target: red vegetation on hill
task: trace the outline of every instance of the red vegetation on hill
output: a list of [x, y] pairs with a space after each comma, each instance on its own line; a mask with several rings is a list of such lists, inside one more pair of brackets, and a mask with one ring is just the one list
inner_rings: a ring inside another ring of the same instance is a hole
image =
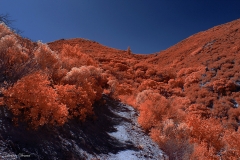
[[106, 77], [102, 74], [102, 70], [98, 68], [95, 62], [88, 55], [78, 52], [78, 48], [66, 45], [59, 55], [50, 49], [47, 45], [40, 42], [34, 44], [33, 42], [20, 38], [17, 34], [13, 33], [5, 26], [1, 23], [0, 28], [1, 37], [0, 42], [0, 54], [1, 60], [0, 67], [1, 77], [0, 81], [1, 87], [1, 94], [4, 94], [4, 102], [7, 106], [14, 116], [14, 122], [16, 123], [20, 120], [25, 121], [32, 127], [36, 129], [40, 126], [47, 124], [56, 125], [63, 125], [69, 118], [78, 117], [81, 121], [85, 120], [87, 116], [93, 115], [93, 110], [92, 106], [94, 102], [100, 100], [103, 92], [103, 87], [105, 87], [107, 83]]
[[[82, 121], [88, 116], [93, 114], [92, 104], [101, 98], [103, 92], [135, 107], [140, 112], [138, 122], [169, 156], [170, 159], [237, 159], [240, 155], [239, 143], [240, 139], [239, 127], [240, 117], [240, 75], [239, 71], [240, 59], [240, 19], [196, 34], [157, 54], [143, 55], [133, 54], [128, 50], [124, 51], [106, 47], [96, 42], [83, 39], [59, 40], [45, 45], [40, 43], [36, 44], [20, 38], [12, 33], [4, 26], [0, 26], [0, 55], [3, 60], [0, 65], [0, 71], [3, 76], [0, 80], [6, 104], [16, 117], [22, 117], [34, 126], [46, 124], [63, 124], [68, 118], [77, 117]], [[43, 100], [39, 103], [39, 98], [31, 100], [29, 98], [31, 92]], [[51, 116], [53, 110], [60, 108], [55, 116]], [[40, 83], [36, 84], [33, 77], [38, 77]], [[20, 73], [17, 77], [11, 73]], [[45, 96], [41, 93], [49, 90]], [[48, 108], [48, 103], [54, 107]], [[28, 86], [30, 91], [24, 90]], [[22, 66], [27, 69], [20, 70]]]
[[5, 102], [8, 107], [13, 113], [16, 118], [20, 117], [27, 121], [31, 126], [36, 127], [49, 123], [52, 124], [63, 124], [67, 120], [68, 110], [66, 105], [59, 103], [57, 99], [58, 96], [55, 90], [50, 86], [50, 82], [45, 74], [38, 73], [34, 73], [24, 77], [14, 84], [14, 86], [7, 89], [4, 93], [5, 98]]

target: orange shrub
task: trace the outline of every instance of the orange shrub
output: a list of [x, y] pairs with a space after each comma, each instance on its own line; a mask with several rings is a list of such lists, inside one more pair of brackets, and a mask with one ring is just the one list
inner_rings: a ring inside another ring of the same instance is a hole
[[135, 76], [138, 77], [144, 77], [145, 76], [145, 72], [143, 70], [139, 69], [138, 68], [135, 72]]
[[54, 69], [58, 69], [60, 66], [60, 64], [59, 59], [57, 54], [50, 49], [47, 45], [40, 42], [38, 42], [38, 47], [35, 51], [34, 53], [35, 57], [36, 60], [39, 65], [40, 69], [42, 70], [46, 70], [47, 72], [51, 71], [51, 73], [52, 73]]
[[76, 46], [72, 46], [67, 44], [68, 45], [64, 45], [62, 51], [60, 53], [60, 57], [62, 61], [63, 68], [65, 68], [69, 70], [74, 67], [80, 67], [84, 65], [88, 65], [97, 66], [97, 65], [92, 58], [88, 55], [81, 52], [81, 48], [77, 45]]
[[147, 72], [146, 70], [146, 76], [150, 77], [155, 76], [156, 72], [156, 70], [151, 68], [148, 68]]
[[226, 145], [225, 147], [225, 151], [223, 152], [223, 156], [227, 159], [235, 159], [236, 157], [240, 157], [240, 145], [239, 147], [240, 141], [240, 135], [239, 130], [237, 131], [231, 130], [227, 130], [225, 133], [224, 137], [224, 141]]
[[38, 72], [38, 73], [31, 74], [25, 77], [24, 77], [11, 87], [4, 91], [5, 101], [6, 105], [13, 114], [15, 116], [15, 120], [23, 120], [27, 122], [34, 128], [36, 128], [45, 124], [56, 124], [60, 125], [64, 124], [67, 120], [68, 114], [68, 110], [66, 105], [59, 103], [57, 99], [57, 94], [54, 89], [50, 85], [50, 83], [47, 76]]
[[159, 94], [154, 92], [150, 90], [146, 90], [138, 94], [136, 102], [139, 106], [140, 114], [138, 118], [138, 121], [141, 126], [146, 130], [148, 130], [152, 128], [156, 124], [167, 116], [167, 114], [169, 111], [169, 103], [167, 99]]
[[64, 77], [65, 77], [68, 72], [67, 70], [63, 68], [58, 68], [60, 69], [56, 69], [52, 74], [52, 77], [51, 77], [53, 81], [53, 83], [59, 85]]
[[92, 105], [92, 103], [88, 97], [87, 93], [81, 87], [77, 87], [74, 85], [70, 85], [66, 84], [68, 85], [56, 85], [55, 87], [58, 95], [57, 95], [60, 102], [60, 103], [65, 104], [68, 109], [69, 113], [69, 118], [75, 117], [79, 117], [80, 120], [84, 121], [88, 115], [89, 115], [93, 114]]
[[171, 108], [171, 110], [169, 110], [170, 113], [168, 118], [174, 119], [174, 121], [180, 123], [184, 121], [187, 115], [186, 114], [187, 109], [188, 109], [191, 104], [191, 101], [186, 97], [177, 97], [174, 96], [169, 99]]
[[178, 78], [176, 79], [171, 79], [168, 81], [168, 85], [172, 88], [183, 88], [184, 84], [184, 82], [182, 78]]
[[210, 109], [205, 106], [201, 104], [192, 104], [190, 105], [189, 106], [189, 107], [186, 111], [191, 115], [195, 115], [197, 117], [205, 118], [209, 118], [211, 115]]
[[125, 71], [129, 69], [129, 68], [126, 64], [120, 63], [116, 63], [114, 67], [118, 69], [115, 71]]
[[12, 34], [12, 33], [11, 29], [7, 27], [4, 23], [0, 23], [0, 38], [1, 38], [7, 35]]
[[114, 97], [112, 98], [117, 98], [119, 95], [118, 91], [119, 93], [119, 81], [118, 83], [117, 79], [111, 77], [110, 79], [109, 77], [108, 83], [107, 81], [109, 92], [109, 96]]
[[88, 95], [88, 97], [92, 103], [94, 100], [98, 100], [101, 98], [103, 90], [103, 88], [106, 84], [107, 83], [105, 78], [102, 74], [102, 72], [100, 69], [93, 66], [83, 66], [79, 68], [72, 68], [70, 72], [69, 71], [63, 79], [62, 78], [62, 83], [65, 84], [76, 85], [78, 88], [79, 86], [81, 87], [85, 90]]
[[199, 144], [195, 144], [193, 152], [190, 157], [191, 160], [206, 160], [204, 159], [209, 160], [219, 160], [220, 157], [217, 155], [216, 154], [216, 150], [212, 147], [208, 147], [208, 144], [204, 142], [203, 142]]
[[23, 48], [19, 43], [15, 35], [11, 34], [5, 36], [0, 39], [0, 57], [1, 61], [0, 66], [0, 72], [1, 76], [0, 79], [0, 83], [4, 81], [8, 82], [9, 83], [14, 83], [19, 79], [35, 68], [26, 68], [26, 65], [30, 65], [31, 61], [29, 61], [29, 55], [23, 51]]
[[224, 146], [223, 142], [222, 142], [224, 131], [223, 127], [222, 126], [218, 120], [214, 118], [204, 119], [202, 119], [193, 115], [189, 115], [188, 118], [187, 122], [189, 126], [192, 130], [191, 131], [191, 135], [192, 141], [200, 144], [201, 143], [206, 143], [207, 145], [207, 149], [209, 149], [212, 147], [214, 148], [215, 152], [216, 153], [220, 151]]
[[184, 123], [176, 124], [172, 119], [168, 119], [164, 121], [159, 123], [157, 127], [153, 128], [150, 133], [151, 137], [154, 141], [156, 141], [159, 146], [169, 157], [169, 159], [189, 159], [190, 156], [193, 150], [193, 146], [189, 141], [190, 130], [186, 124]]
[[155, 81], [150, 79], [146, 79], [148, 80], [144, 80], [138, 88], [139, 92], [140, 91], [151, 89], [157, 89], [158, 85], [159, 85], [158, 82]]
[[175, 79], [176, 77], [176, 72], [173, 70], [174, 69], [169, 67], [168, 69], [167, 67], [162, 69], [161, 69], [157, 71], [156, 75], [158, 76], [156, 77], [159, 77], [158, 81], [160, 82], [169, 83], [167, 82], [171, 79]]

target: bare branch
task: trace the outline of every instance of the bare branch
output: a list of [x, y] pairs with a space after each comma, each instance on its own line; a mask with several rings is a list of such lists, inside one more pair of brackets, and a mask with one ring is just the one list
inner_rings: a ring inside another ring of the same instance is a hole
[[11, 30], [18, 34], [24, 33], [22, 31], [13, 27], [12, 24], [15, 20], [13, 20], [11, 19], [9, 14], [7, 13], [5, 14], [0, 14], [0, 23], [4, 23], [6, 25], [11, 28]]
[[10, 26], [14, 20], [11, 20], [9, 14], [0, 14], [0, 23], [4, 23], [8, 26]]

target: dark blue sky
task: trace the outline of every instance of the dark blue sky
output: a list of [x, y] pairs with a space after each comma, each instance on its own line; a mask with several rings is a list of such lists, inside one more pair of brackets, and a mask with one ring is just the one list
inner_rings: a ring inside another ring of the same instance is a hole
[[240, 0], [148, 0], [0, 0], [0, 14], [9, 13], [12, 19], [16, 20], [13, 24], [15, 27], [23, 31], [22, 35], [35, 41], [40, 40], [44, 42], [49, 42], [64, 38], [66, 39], [79, 37], [94, 40], [104, 45], [119, 49], [126, 49], [129, 45], [134, 53], [152, 53], [166, 49], [171, 46], [193, 34], [210, 28], [216, 25], [222, 24], [240, 18]]

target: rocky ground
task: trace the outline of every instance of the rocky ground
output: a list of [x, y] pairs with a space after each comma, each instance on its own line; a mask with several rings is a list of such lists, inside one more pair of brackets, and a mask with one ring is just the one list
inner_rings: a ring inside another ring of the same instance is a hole
[[95, 109], [96, 115], [95, 119], [87, 120], [84, 124], [75, 119], [70, 121], [61, 127], [51, 127], [47, 126], [40, 128], [36, 131], [27, 128], [26, 124], [20, 123], [17, 127], [12, 124], [11, 115], [3, 105], [0, 109], [0, 159], [12, 160], [13, 159], [42, 159], [46, 160], [69, 159], [77, 160], [82, 159], [96, 160], [97, 159], [114, 160], [129, 159], [127, 160], [150, 159], [168, 159], [153, 141], [150, 138], [150, 137], [143, 132], [137, 123], [137, 112], [131, 107], [123, 104], [117, 101], [115, 101], [104, 95], [103, 98], [106, 102], [105, 104], [95, 104]]
[[115, 105], [107, 105], [111, 112], [116, 115], [119, 116], [122, 120], [117, 124], [113, 127], [117, 130], [114, 132], [109, 133], [110, 136], [115, 138], [119, 141], [123, 143], [129, 143], [134, 145], [135, 149], [125, 149], [120, 151], [116, 153], [102, 154], [99, 156], [101, 160], [102, 159], [117, 160], [115, 159], [123, 160], [127, 159], [131, 160], [148, 159], [153, 159], [155, 160], [164, 159], [164, 156], [162, 152], [155, 143], [151, 140], [149, 136], [145, 134], [139, 126], [137, 122], [137, 113], [131, 106], [125, 105], [121, 103], [119, 103]]

